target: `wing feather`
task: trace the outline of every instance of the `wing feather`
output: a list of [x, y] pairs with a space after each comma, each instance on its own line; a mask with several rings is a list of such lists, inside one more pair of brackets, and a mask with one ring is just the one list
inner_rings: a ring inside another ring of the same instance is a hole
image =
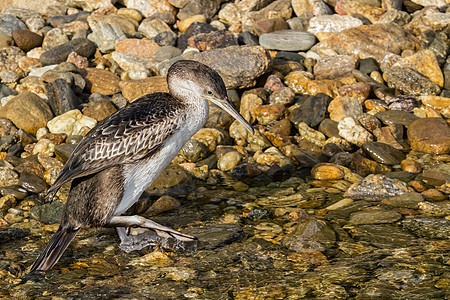
[[144, 158], [158, 149], [179, 127], [185, 115], [181, 113], [183, 106], [168, 94], [162, 93], [157, 93], [144, 96], [102, 121], [87, 134], [74, 150], [54, 184], [47, 192], [53, 195], [64, 184], [76, 178], [89, 175], [119, 164], [132, 163]]

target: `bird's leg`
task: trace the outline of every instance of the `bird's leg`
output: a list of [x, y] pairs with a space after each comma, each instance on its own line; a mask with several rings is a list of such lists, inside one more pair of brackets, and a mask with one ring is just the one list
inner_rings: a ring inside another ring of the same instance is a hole
[[178, 241], [187, 242], [197, 240], [197, 238], [177, 231], [140, 216], [113, 216], [108, 222], [106, 226], [117, 227], [117, 231], [121, 240], [121, 249], [128, 252], [141, 249], [146, 246], [155, 244], [157, 238], [153, 235], [150, 235], [149, 232], [140, 234], [136, 236], [127, 235], [126, 227], [136, 226], [149, 229], [155, 232], [160, 238], [167, 239], [172, 237]]
[[[145, 228], [119, 227], [115, 227], [121, 241], [120, 248], [125, 252], [129, 252], [133, 251], [140, 250], [148, 246], [158, 246], [158, 237], [155, 232]], [[138, 230], [132, 230], [136, 228]]]

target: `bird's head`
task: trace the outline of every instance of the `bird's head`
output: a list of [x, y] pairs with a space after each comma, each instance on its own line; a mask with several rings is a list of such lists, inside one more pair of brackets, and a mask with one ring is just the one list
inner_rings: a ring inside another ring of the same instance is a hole
[[199, 62], [190, 60], [181, 60], [174, 63], [168, 70], [168, 83], [170, 92], [188, 99], [189, 95], [202, 98], [215, 104], [227, 112], [245, 127], [253, 135], [254, 131], [250, 123], [247, 122], [237, 110], [227, 96], [227, 91], [224, 83], [220, 75], [213, 69]]

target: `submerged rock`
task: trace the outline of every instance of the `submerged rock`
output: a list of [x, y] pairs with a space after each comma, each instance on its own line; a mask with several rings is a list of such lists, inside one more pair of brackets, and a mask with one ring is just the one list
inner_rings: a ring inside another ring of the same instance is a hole
[[399, 180], [395, 179], [391, 179], [386, 177], [382, 175], [378, 175], [370, 174], [361, 181], [353, 184], [347, 191], [344, 196], [355, 199], [378, 200], [385, 198], [389, 198], [395, 196], [401, 195], [409, 191], [408, 186], [403, 182]]

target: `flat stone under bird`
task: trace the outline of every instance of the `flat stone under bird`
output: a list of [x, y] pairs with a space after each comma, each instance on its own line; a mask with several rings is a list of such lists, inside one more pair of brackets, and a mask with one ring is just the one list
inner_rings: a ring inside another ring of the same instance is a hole
[[124, 227], [135, 226], [151, 229], [163, 238], [172, 237], [181, 241], [193, 241], [195, 237], [179, 232], [139, 216], [122, 216], [139, 198], [142, 193], [160, 174], [174, 158], [182, 147], [206, 122], [209, 110], [209, 100], [228, 112], [248, 130], [253, 133], [251, 125], [241, 116], [228, 99], [224, 82], [218, 73], [204, 64], [194, 61], [182, 60], [176, 62], [169, 68], [167, 78], [169, 93], [154, 93], [143, 96], [106, 118], [90, 131], [75, 148], [55, 182], [47, 193], [54, 194], [66, 183], [72, 182], [68, 198], [64, 208], [60, 227], [50, 240], [43, 252], [33, 265], [30, 271], [50, 269], [57, 263], [65, 250], [81, 228], [85, 226], [100, 227], [104, 226], [121, 228], [118, 232], [122, 241], [127, 239]]

